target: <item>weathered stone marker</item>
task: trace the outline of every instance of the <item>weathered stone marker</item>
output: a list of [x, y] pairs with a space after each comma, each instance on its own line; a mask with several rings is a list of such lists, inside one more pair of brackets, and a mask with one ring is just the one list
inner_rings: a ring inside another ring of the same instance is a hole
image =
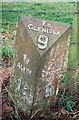
[[64, 23], [54, 22], [46, 20], [44, 20], [28, 17], [20, 16], [19, 18], [17, 31], [15, 48], [15, 52], [13, 65], [11, 78], [10, 85], [10, 90], [11, 94], [15, 101], [16, 105], [22, 109], [22, 110], [28, 114], [30, 114], [30, 111], [34, 109], [35, 110], [39, 107], [48, 106], [52, 104], [54, 104], [55, 98], [58, 92], [58, 83], [61, 77], [62, 68], [63, 68], [66, 51], [68, 43], [67, 43], [70, 31], [70, 25]]

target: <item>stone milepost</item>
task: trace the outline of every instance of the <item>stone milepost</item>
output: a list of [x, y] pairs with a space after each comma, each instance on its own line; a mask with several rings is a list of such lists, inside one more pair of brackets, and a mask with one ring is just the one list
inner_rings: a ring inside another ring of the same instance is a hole
[[47, 107], [51, 105], [52, 104], [54, 104], [56, 96], [58, 92], [58, 88], [59, 82], [62, 76], [62, 70], [64, 65], [65, 57], [66, 52], [68, 44], [68, 39], [70, 32], [70, 25], [63, 23], [56, 22], [34, 18], [22, 16], [20, 16], [18, 21], [18, 25], [16, 37], [15, 50], [14, 59], [13, 64], [11, 77], [10, 84], [10, 90], [9, 90], [15, 102], [16, 106], [22, 109], [26, 114], [30, 115], [31, 110], [32, 112], [32, 113], [39, 108]]

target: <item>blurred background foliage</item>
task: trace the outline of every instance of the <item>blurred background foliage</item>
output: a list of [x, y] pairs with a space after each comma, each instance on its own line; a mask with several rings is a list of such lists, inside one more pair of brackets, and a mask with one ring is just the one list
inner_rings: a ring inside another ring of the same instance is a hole
[[[19, 15], [30, 16], [37, 18], [39, 18], [49, 20], [61, 22], [70, 24], [72, 25], [74, 14], [68, 13], [33, 13], [15, 12], [3, 11], [2, 14], [2, 19], [3, 31], [2, 31], [3, 33], [7, 31], [8, 24], [10, 21], [10, 30], [13, 29], [15, 29], [17, 24], [18, 18]], [[50, 3], [52, 2], [44, 3], [35, 3], [31, 2], [33, 3], [21, 2], [22, 3], [18, 2], [20, 3], [16, 2], [17, 3], [11, 2], [13, 3], [9, 2], [11, 3], [7, 2], [5, 3], [4, 1], [2, 4], [2, 9], [5, 10], [3, 9], [8, 10], [13, 10], [28, 11], [65, 11], [67, 12], [74, 11], [75, 3], [71, 2], [72, 3], [67, 2], [69, 3], [58, 2], [56, 3], [54, 2]]]
[[[16, 12], [6, 11], [2, 11], [2, 25], [1, 30], [2, 34], [2, 38], [8, 39], [8, 41], [11, 39], [14, 40], [16, 39], [16, 31], [15, 29], [17, 28], [18, 16], [20, 15], [29, 16], [42, 19], [50, 20], [60, 22], [67, 23], [71, 25], [72, 25], [73, 21], [74, 15], [73, 13], [51, 13], [47, 12], [49, 13], [32, 12], [18, 12], [21, 11], [62, 11], [69, 12], [74, 11], [75, 5], [75, 3], [73, 2], [47, 2], [43, 3], [37, 2], [2, 2], [2, 10], [20, 10]], [[11, 57], [12, 59], [14, 52], [14, 46], [15, 42], [11, 41], [9, 42], [5, 41], [1, 42], [1, 43], [3, 47], [1, 47], [2, 57], [6, 56], [7, 57]], [[8, 34], [8, 36], [5, 35]]]

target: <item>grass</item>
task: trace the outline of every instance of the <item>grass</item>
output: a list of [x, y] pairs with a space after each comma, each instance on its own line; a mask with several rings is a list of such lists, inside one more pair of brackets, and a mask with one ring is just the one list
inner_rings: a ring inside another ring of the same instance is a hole
[[[74, 15], [69, 13], [68, 14], [66, 13], [27, 13], [11, 12], [2, 12], [2, 19], [3, 23], [2, 21], [3, 29], [3, 33], [7, 31], [7, 27], [9, 22], [10, 22], [10, 30], [13, 29], [17, 28], [16, 27], [17, 21], [18, 21], [18, 17], [19, 15], [32, 16], [32, 17], [44, 19], [49, 20], [61, 22], [64, 22], [72, 25]], [[23, 10], [32, 11], [74, 11], [75, 3], [23, 3], [25, 2], [21, 3], [4, 3], [3, 1], [2, 5], [2, 9], [11, 10], [20, 10], [25, 11]]]
[[[73, 21], [74, 14], [68, 13], [69, 14], [65, 13], [32, 13], [26, 12], [28, 13], [20, 12], [11, 12], [3, 11], [2, 14], [2, 26], [1, 30], [3, 35], [4, 35], [8, 32], [13, 31], [11, 30], [16, 29], [17, 25], [18, 17], [19, 15], [30, 16], [37, 18], [39, 18], [49, 20], [60, 22], [67, 23], [71, 25], [72, 25]], [[21, 2], [2, 2], [2, 9], [5, 10], [17, 10], [26, 11], [24, 10], [29, 11], [66, 11], [71, 12], [69, 11], [74, 11], [75, 5], [75, 3], [71, 2], [73, 3], [68, 3], [64, 2], [66, 3], [61, 2], [57, 3], [52, 2], [46, 3], [35, 3], [31, 2], [33, 3], [29, 2], [31, 3]], [[9, 48], [8, 50], [8, 46], [10, 48], [10, 43], [9, 45], [7, 45], [5, 41], [5, 45], [3, 44], [4, 49], [3, 47], [2, 52], [2, 57], [7, 56], [7, 57], [9, 56], [13, 56], [13, 55], [13, 51], [12, 53], [12, 54], [9, 55], [9, 53], [11, 53], [10, 50], [14, 51], [12, 47], [11, 48], [11, 50]], [[15, 39], [16, 37], [15, 38], [16, 34], [16, 31], [15, 31], [11, 33], [8, 39]], [[8, 28], [8, 24], [9, 26], [9, 31]], [[14, 44], [12, 45], [14, 46]]]

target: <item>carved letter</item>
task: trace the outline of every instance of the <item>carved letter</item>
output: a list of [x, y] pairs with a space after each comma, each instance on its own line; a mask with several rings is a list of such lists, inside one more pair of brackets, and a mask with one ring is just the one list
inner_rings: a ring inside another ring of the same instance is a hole
[[39, 42], [38, 47], [43, 50], [44, 49], [47, 47], [48, 39], [48, 37], [44, 35], [40, 35], [38, 39], [38, 44]]

